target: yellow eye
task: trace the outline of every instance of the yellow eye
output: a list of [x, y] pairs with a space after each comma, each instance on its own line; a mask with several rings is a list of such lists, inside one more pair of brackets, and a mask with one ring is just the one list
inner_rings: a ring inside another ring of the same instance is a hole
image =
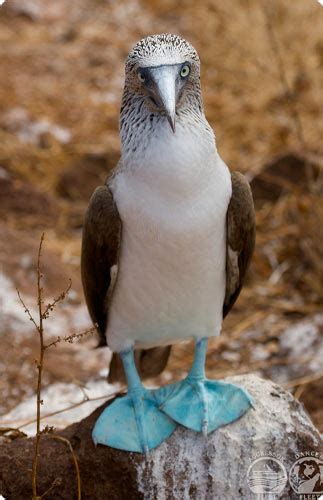
[[183, 78], [185, 78], [189, 75], [190, 71], [190, 66], [187, 64], [186, 64], [181, 68], [180, 75]]
[[137, 76], [138, 74], [138, 78], [141, 83], [145, 82], [145, 78], [144, 74], [140, 71], [138, 71]]

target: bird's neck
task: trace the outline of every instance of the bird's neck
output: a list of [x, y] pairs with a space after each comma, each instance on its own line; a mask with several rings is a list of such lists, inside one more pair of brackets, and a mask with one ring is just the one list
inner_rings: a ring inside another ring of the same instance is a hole
[[195, 100], [190, 99], [176, 111], [176, 128], [175, 135], [171, 130], [166, 116], [158, 113], [154, 113], [149, 110], [143, 97], [135, 95], [125, 89], [120, 114], [120, 131], [122, 155], [122, 161], [124, 165], [128, 163], [135, 164], [137, 159], [139, 160], [150, 150], [153, 142], [155, 146], [156, 137], [161, 139], [165, 147], [173, 145], [174, 141], [186, 138], [186, 141], [196, 141], [200, 140], [207, 143], [214, 149], [215, 143], [214, 134], [205, 117], [201, 100], [200, 95], [197, 95]]

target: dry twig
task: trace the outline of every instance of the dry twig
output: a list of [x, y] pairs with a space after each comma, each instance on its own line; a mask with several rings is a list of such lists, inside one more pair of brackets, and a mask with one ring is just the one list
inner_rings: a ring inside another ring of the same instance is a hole
[[[77, 457], [73, 448], [69, 440], [61, 436], [53, 435], [49, 435], [50, 438], [56, 440], [60, 441], [64, 443], [69, 447], [74, 463], [76, 473], [77, 481], [77, 488], [78, 494], [77, 496], [78, 500], [81, 500], [81, 480], [79, 467]], [[48, 492], [47, 493], [51, 490], [50, 489], [46, 491]]]
[[36, 323], [29, 309], [25, 304], [18, 290], [18, 296], [23, 306], [25, 311], [34, 325], [39, 334], [40, 347], [39, 350], [39, 359], [36, 361], [38, 374], [37, 379], [37, 388], [36, 392], [37, 396], [37, 411], [35, 448], [32, 465], [32, 490], [33, 500], [36, 500], [40, 498], [37, 493], [37, 470], [39, 454], [39, 444], [41, 436], [40, 423], [40, 408], [43, 403], [41, 399], [41, 389], [43, 365], [45, 349], [44, 343], [43, 316], [43, 309], [42, 311], [43, 301], [42, 296], [43, 290], [41, 286], [41, 281], [42, 277], [40, 263], [41, 265], [41, 252], [44, 239], [44, 233], [42, 233], [38, 250], [37, 267], [37, 300], [39, 319], [39, 324]]
[[73, 343], [75, 341], [73, 340], [78, 340], [85, 336], [89, 334], [93, 334], [96, 330], [96, 326], [94, 326], [87, 329], [82, 332], [76, 333], [74, 333], [70, 335], [62, 337], [58, 336], [56, 340], [44, 346], [45, 350], [51, 347], [55, 347], [62, 341], [69, 343]]
[[[62, 409], [58, 410], [42, 415], [41, 414], [40, 420], [44, 420], [51, 417], [61, 414], [74, 409], [88, 402], [103, 400], [107, 401], [125, 392], [125, 387], [121, 388], [121, 389], [110, 394], [97, 397], [93, 398], [87, 397], [78, 402], [71, 405]], [[27, 421], [12, 430], [18, 430], [31, 424], [36, 422], [36, 419], [32, 419]], [[0, 430], [1, 433], [1, 427]]]
[[[71, 279], [65, 290], [44, 307], [43, 300], [43, 296], [41, 264], [42, 249], [45, 235], [42, 233], [39, 245], [37, 263], [37, 295], [38, 317], [38, 323], [34, 318], [17, 289], [19, 299], [24, 308], [25, 313], [28, 315], [39, 335], [39, 356], [36, 361], [37, 371], [37, 387], [36, 392], [37, 404], [36, 427], [36, 432], [35, 445], [32, 466], [32, 473], [31, 477], [32, 487], [32, 500], [38, 500], [49, 494], [54, 488], [60, 484], [59, 478], [55, 479], [50, 487], [43, 495], [39, 496], [37, 489], [37, 475], [39, 456], [39, 449], [41, 436], [45, 434], [54, 439], [60, 440], [68, 445], [72, 455], [75, 466], [77, 478], [78, 495], [78, 499], [81, 499], [81, 485], [80, 474], [76, 456], [71, 444], [68, 440], [60, 436], [56, 436], [52, 435], [53, 427], [46, 426], [43, 430], [40, 426], [41, 416], [41, 406], [43, 402], [41, 398], [42, 380], [45, 353], [48, 348], [56, 345], [63, 340], [70, 343], [81, 338], [86, 335], [95, 331], [95, 326], [80, 333], [74, 333], [63, 338], [59, 337], [54, 341], [45, 345], [44, 334], [44, 326], [43, 321], [48, 318], [57, 305], [65, 299], [71, 287]], [[85, 398], [84, 402], [90, 398]]]

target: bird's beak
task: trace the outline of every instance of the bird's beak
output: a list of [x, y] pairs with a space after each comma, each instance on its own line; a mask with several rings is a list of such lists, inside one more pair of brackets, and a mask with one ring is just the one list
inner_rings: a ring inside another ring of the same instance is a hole
[[151, 68], [150, 72], [154, 83], [151, 90], [153, 98], [161, 109], [163, 110], [165, 114], [173, 132], [175, 133], [175, 124], [176, 102], [177, 98], [176, 83], [178, 70], [172, 65], [164, 65], [155, 68]]

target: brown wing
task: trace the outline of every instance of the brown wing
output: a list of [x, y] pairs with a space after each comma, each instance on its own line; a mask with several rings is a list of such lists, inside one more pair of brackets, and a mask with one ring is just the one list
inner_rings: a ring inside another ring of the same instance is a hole
[[[121, 232], [122, 226], [118, 211], [111, 192], [108, 186], [101, 186], [96, 189], [91, 198], [84, 222], [81, 259], [81, 271], [84, 293], [89, 312], [93, 323], [97, 324], [100, 337], [99, 347], [107, 344], [105, 334], [108, 318], [107, 297], [111, 290], [111, 269], [114, 265], [118, 265], [119, 252], [121, 241]], [[139, 351], [135, 353], [136, 362], [140, 375], [144, 378], [158, 375], [165, 368], [170, 352], [171, 347], [159, 347], [151, 349]], [[110, 382], [122, 381], [124, 377], [122, 364], [119, 355], [114, 352], [110, 366], [109, 377]]]
[[96, 188], [91, 198], [88, 209], [86, 213], [83, 231], [81, 262], [81, 270], [82, 280], [85, 298], [92, 321], [98, 325], [98, 329], [100, 336], [100, 346], [106, 345], [106, 339], [105, 334], [107, 323], [107, 295], [111, 282], [111, 268], [118, 263], [118, 258], [121, 236], [121, 220], [111, 192], [107, 185]]
[[223, 310], [223, 318], [227, 315], [239, 296], [255, 245], [255, 236], [256, 232], [255, 225], [255, 216], [253, 200], [251, 190], [247, 181], [243, 175], [237, 172], [231, 172], [232, 188], [232, 195], [228, 209], [227, 216], [227, 250], [226, 273], [226, 292]]

